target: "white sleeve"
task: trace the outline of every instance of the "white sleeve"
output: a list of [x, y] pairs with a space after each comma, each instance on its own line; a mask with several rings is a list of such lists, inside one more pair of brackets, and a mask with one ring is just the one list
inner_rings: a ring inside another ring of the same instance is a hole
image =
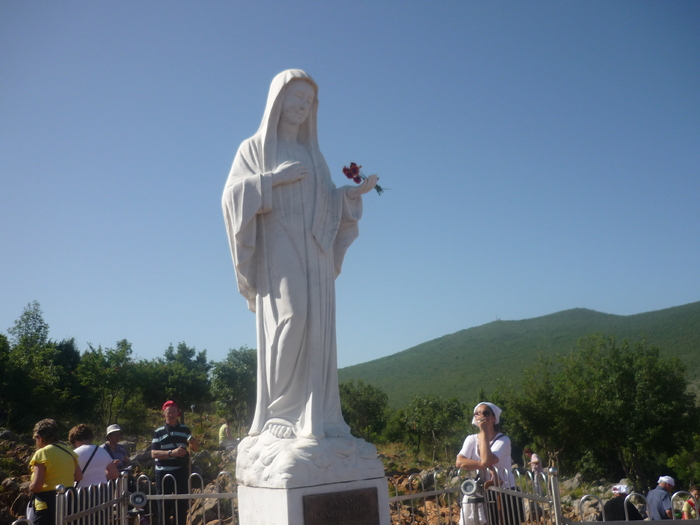
[[494, 441], [491, 445], [491, 451], [499, 458], [499, 462], [505, 458], [510, 458], [511, 452], [511, 444], [510, 440], [507, 436], [503, 435], [494, 440]]
[[477, 434], [473, 434], [468, 436], [467, 436], [459, 453], [459, 455], [471, 460], [480, 459], [478, 456], [477, 443]]

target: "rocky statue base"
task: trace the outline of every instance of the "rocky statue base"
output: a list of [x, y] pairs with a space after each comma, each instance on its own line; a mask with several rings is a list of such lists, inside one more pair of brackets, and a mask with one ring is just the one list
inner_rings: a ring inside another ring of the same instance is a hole
[[[370, 525], [390, 525], [388, 490], [383, 467], [374, 446], [362, 440], [349, 435], [319, 439], [279, 439], [265, 432], [258, 436], [249, 436], [239, 444], [236, 465], [238, 492], [239, 517], [241, 525], [312, 525], [317, 522], [314, 516], [322, 523], [335, 513], [350, 519], [353, 512], [366, 511], [365, 504], [354, 503], [356, 494], [365, 495], [370, 491], [377, 510], [371, 512], [372, 518], [357, 515], [358, 523]], [[324, 494], [328, 495], [328, 502], [320, 498], [318, 510], [309, 511], [313, 497]], [[345, 506], [334, 506], [335, 502], [345, 502]]]

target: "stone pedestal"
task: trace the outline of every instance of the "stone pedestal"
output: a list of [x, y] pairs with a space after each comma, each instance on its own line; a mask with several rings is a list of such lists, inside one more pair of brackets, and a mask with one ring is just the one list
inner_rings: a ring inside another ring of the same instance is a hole
[[[253, 487], [239, 485], [238, 492], [239, 518], [241, 525], [318, 525], [350, 523], [360, 525], [390, 525], [389, 500], [386, 477], [352, 481], [288, 489]], [[343, 498], [343, 493], [360, 489], [377, 489], [377, 522], [367, 521], [367, 515], [363, 508], [357, 509], [348, 498]], [[347, 500], [338, 505], [334, 504], [333, 497], [323, 502], [323, 510], [318, 510], [305, 519], [304, 506], [304, 496], [331, 494], [338, 494], [337, 500]]]
[[239, 444], [236, 464], [240, 525], [326, 525], [330, 524], [377, 525], [390, 525], [388, 489], [383, 467], [374, 446], [349, 434], [319, 439], [278, 439], [266, 432], [258, 436], [249, 436]]

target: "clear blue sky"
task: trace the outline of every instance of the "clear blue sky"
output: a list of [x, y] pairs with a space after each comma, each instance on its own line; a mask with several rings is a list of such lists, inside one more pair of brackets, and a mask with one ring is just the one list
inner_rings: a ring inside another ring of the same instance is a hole
[[220, 361], [231, 347], [256, 346], [254, 317], [237, 291], [219, 200], [238, 144], [258, 129], [271, 79], [281, 70], [300, 67], [312, 75], [320, 86], [319, 143], [338, 185], [347, 183], [340, 168], [352, 160], [379, 174], [387, 193], [366, 195], [360, 237], [350, 249], [336, 287], [339, 363], [345, 366], [385, 356], [448, 333], [500, 319], [525, 319], [579, 306], [622, 316], [700, 301], [700, 1], [576, 1], [551, 2], [415, 1], [290, 2], [72, 1], [0, 1], [0, 331], [5, 332], [32, 299], [40, 302], [53, 339], [75, 338], [80, 349], [128, 338], [138, 358], [160, 357], [168, 344], [184, 341]]

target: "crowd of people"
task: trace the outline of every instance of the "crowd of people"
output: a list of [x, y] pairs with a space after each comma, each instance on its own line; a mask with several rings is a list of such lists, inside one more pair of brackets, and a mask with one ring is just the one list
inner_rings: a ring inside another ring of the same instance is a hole
[[[131, 464], [126, 448], [121, 444], [122, 432], [118, 424], [107, 426], [104, 444], [93, 445], [94, 433], [88, 425], [80, 424], [69, 430], [68, 438], [73, 450], [60, 443], [59, 425], [52, 419], [43, 419], [35, 425], [33, 436], [37, 449], [30, 461], [32, 476], [29, 489], [32, 494], [27, 517], [36, 525], [55, 525], [56, 486], [61, 485], [67, 488], [83, 488], [117, 479], [119, 473], [130, 470]], [[486, 488], [493, 485], [515, 491], [516, 485], [512, 471], [511, 440], [501, 432], [500, 418], [502, 410], [492, 402], [481, 402], [474, 408], [472, 423], [479, 431], [466, 437], [455, 463], [458, 468], [480, 472], [480, 483]], [[155, 429], [151, 444], [151, 457], [155, 460], [156, 488], [159, 494], [185, 494], [189, 493], [190, 451], [196, 452], [199, 446], [190, 429], [180, 421], [181, 411], [175, 401], [169, 400], [162, 407], [165, 424]], [[460, 525], [487, 523], [487, 513], [501, 525], [515, 525], [523, 521], [522, 505], [506, 494], [499, 497], [495, 492], [487, 491], [485, 500], [477, 504], [467, 496], [463, 498]], [[656, 487], [646, 495], [647, 513], [653, 521], [674, 518], [671, 497], [675, 489], [675, 480], [669, 476], [660, 476]], [[645, 518], [627, 497], [631, 490], [624, 483], [612, 487], [613, 497], [604, 504], [605, 521], [641, 520]], [[164, 500], [160, 513], [161, 525], [172, 522], [176, 525], [186, 525], [187, 499]], [[543, 495], [542, 478], [543, 467], [539, 456], [528, 447], [523, 450], [533, 481], [533, 492]], [[697, 519], [696, 503], [700, 497], [700, 486], [694, 485], [689, 488], [690, 496], [682, 506], [682, 519]], [[219, 430], [219, 445], [225, 447], [233, 444], [229, 420]]]
[[[674, 510], [672, 505], [671, 496], [675, 490], [675, 480], [670, 476], [661, 476], [657, 482], [657, 486], [647, 494], [647, 506], [649, 515], [652, 520], [670, 519], [674, 518]], [[696, 504], [700, 495], [700, 486], [694, 485], [687, 489], [691, 496], [683, 504], [681, 512], [682, 519], [697, 519]]]
[[[27, 517], [35, 525], [55, 525], [56, 487], [61, 484], [67, 489], [81, 489], [108, 482], [119, 477], [120, 472], [129, 471], [131, 464], [127, 450], [120, 442], [122, 438], [121, 428], [115, 424], [109, 425], [106, 430], [104, 443], [100, 445], [93, 444], [94, 432], [88, 425], [80, 424], [69, 430], [68, 439], [72, 446], [72, 450], [60, 442], [60, 434], [57, 422], [52, 419], [44, 419], [35, 424], [33, 436], [37, 449], [30, 461], [32, 476], [29, 488], [32, 495], [27, 511]], [[198, 443], [187, 426], [180, 422], [181, 412], [177, 404], [169, 399], [163, 406], [164, 425], [155, 430], [151, 445], [151, 457], [155, 460], [156, 488], [159, 494], [187, 494], [189, 490], [188, 480], [191, 468], [189, 451], [198, 451]], [[186, 525], [187, 499], [176, 500], [166, 500], [160, 510], [161, 525], [174, 520], [175, 525]]]
[[[512, 472], [511, 440], [501, 432], [500, 418], [502, 410], [493, 403], [481, 402], [474, 407], [472, 424], [479, 429], [478, 433], [467, 436], [455, 462], [457, 468], [479, 472], [479, 483], [485, 488], [495, 485], [503, 489], [517, 490]], [[485, 524], [489, 521], [501, 525], [515, 525], [523, 521], [522, 506], [513, 500], [515, 496], [487, 491], [482, 500], [467, 494], [463, 497], [460, 525], [474, 525]], [[646, 495], [647, 511], [650, 520], [674, 519], [671, 496], [675, 489], [675, 480], [669, 476], [660, 476], [655, 488]], [[612, 487], [613, 497], [604, 504], [604, 517], [606, 521], [644, 520], [644, 518], [635, 505], [626, 497], [631, 493], [627, 484], [617, 484]], [[532, 487], [535, 494], [542, 496], [543, 467], [539, 456], [526, 447], [523, 452], [532, 476]], [[696, 503], [700, 497], [700, 486], [694, 485], [687, 489], [691, 496], [682, 504], [682, 519], [697, 519]]]

